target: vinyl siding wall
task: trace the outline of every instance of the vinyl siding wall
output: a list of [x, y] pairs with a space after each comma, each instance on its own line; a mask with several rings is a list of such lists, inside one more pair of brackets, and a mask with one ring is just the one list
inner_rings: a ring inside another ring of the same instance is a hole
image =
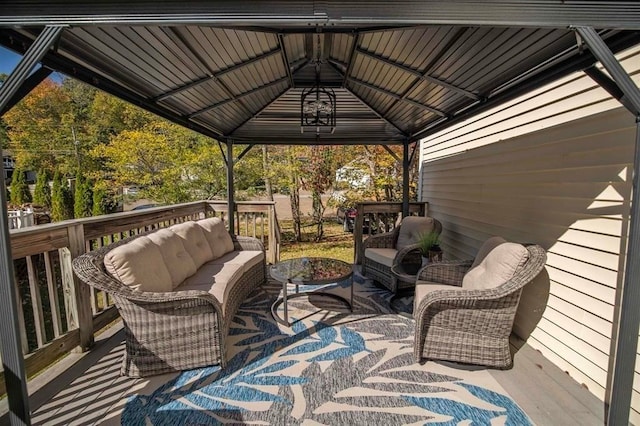
[[[537, 280], [525, 288], [514, 330], [532, 346], [600, 398], [606, 401], [611, 360], [617, 290], [622, 284], [628, 226], [635, 133], [635, 118], [583, 73], [578, 73], [441, 133], [423, 140], [421, 146], [420, 199], [429, 202], [430, 214], [443, 223], [442, 245], [448, 259], [472, 258], [485, 239], [498, 234], [509, 240], [539, 243], [549, 252], [545, 270]], [[618, 55], [626, 70], [640, 83], [640, 47]], [[640, 384], [637, 363], [630, 421], [640, 425]]]

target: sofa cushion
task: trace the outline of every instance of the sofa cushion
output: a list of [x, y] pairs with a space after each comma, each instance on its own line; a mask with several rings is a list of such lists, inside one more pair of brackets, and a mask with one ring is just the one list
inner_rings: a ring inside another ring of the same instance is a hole
[[225, 263], [241, 265], [243, 268], [243, 272], [248, 270], [257, 264], [264, 262], [264, 252], [260, 251], [242, 250], [244, 251], [234, 251], [226, 254], [219, 258], [213, 260], [208, 263], [215, 264], [225, 264]]
[[472, 269], [479, 265], [486, 256], [490, 252], [499, 245], [503, 243], [508, 242], [505, 239], [499, 236], [494, 236], [486, 240], [480, 248], [470, 268]]
[[401, 250], [410, 245], [418, 243], [422, 234], [428, 233], [434, 230], [434, 219], [430, 217], [408, 216], [402, 220], [396, 245], [396, 250]]
[[503, 284], [512, 278], [518, 269], [524, 265], [528, 259], [528, 252], [526, 248], [520, 244], [507, 242], [499, 245], [488, 253], [478, 266], [468, 271], [463, 278], [462, 287], [466, 289], [478, 290], [495, 288]]
[[440, 290], [463, 290], [457, 286], [449, 285], [438, 283], [428, 281], [418, 280], [415, 287], [414, 302], [414, 306], [413, 313], [417, 312], [417, 309], [422, 300], [429, 294], [435, 291]]
[[205, 237], [211, 249], [214, 259], [218, 258], [234, 250], [234, 244], [230, 234], [227, 230], [223, 221], [219, 218], [210, 218], [206, 219], [200, 220], [195, 223], [203, 228]]
[[197, 268], [214, 257], [209, 244], [204, 234], [203, 228], [192, 221], [181, 223], [181, 224], [172, 225], [169, 229], [177, 234], [181, 238], [186, 250], [191, 256], [196, 268]]
[[398, 251], [398, 250], [390, 248], [366, 248], [365, 251], [365, 257], [383, 265], [390, 267], [393, 265], [393, 261]]
[[188, 290], [196, 290], [205, 291], [214, 296], [220, 303], [222, 307], [222, 314], [226, 316], [227, 303], [230, 291], [242, 275], [244, 270], [243, 265], [239, 264], [225, 263], [214, 263], [211, 261], [201, 266], [195, 274], [187, 279], [183, 284], [178, 287], [179, 291]]
[[171, 277], [172, 287], [174, 288], [181, 284], [188, 277], [196, 273], [197, 268], [191, 256], [186, 250], [181, 238], [175, 233], [168, 229], [161, 229], [148, 235], [148, 238], [159, 247], [165, 265]]
[[159, 247], [147, 236], [141, 236], [128, 243], [119, 246], [108, 252], [104, 258], [104, 264], [107, 271], [113, 276], [124, 284], [130, 286], [133, 290], [151, 292], [169, 292], [173, 289], [171, 276], [163, 261], [162, 254]]

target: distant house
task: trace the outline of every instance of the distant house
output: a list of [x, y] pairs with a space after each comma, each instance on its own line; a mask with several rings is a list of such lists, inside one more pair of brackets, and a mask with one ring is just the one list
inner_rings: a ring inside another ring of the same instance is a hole
[[347, 186], [351, 189], [364, 189], [369, 185], [371, 178], [369, 174], [363, 169], [353, 165], [351, 163], [336, 170], [335, 179], [337, 186]]

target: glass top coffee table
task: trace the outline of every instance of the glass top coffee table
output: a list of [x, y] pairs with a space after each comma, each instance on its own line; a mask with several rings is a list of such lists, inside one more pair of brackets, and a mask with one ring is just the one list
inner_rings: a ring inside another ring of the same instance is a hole
[[[289, 326], [287, 301], [292, 298], [320, 294], [346, 303], [351, 312], [353, 308], [353, 266], [343, 261], [335, 259], [318, 257], [302, 257], [278, 262], [270, 267], [270, 274], [272, 278], [282, 283], [283, 295], [274, 302], [271, 308], [271, 312], [275, 320], [280, 323]], [[348, 300], [340, 295], [319, 290], [299, 293], [299, 285], [319, 285], [340, 282], [349, 279], [350, 299]], [[287, 289], [288, 284], [295, 284], [295, 294], [289, 296]], [[284, 308], [284, 318], [280, 318], [276, 311], [281, 303]]]

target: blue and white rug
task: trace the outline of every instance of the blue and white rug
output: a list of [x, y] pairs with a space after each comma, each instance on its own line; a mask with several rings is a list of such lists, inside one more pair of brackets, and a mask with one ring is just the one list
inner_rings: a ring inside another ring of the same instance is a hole
[[[354, 312], [349, 312], [337, 301], [317, 295], [289, 300], [289, 315], [293, 326], [287, 327], [276, 323], [270, 313], [270, 306], [280, 290], [278, 283], [271, 283], [246, 302], [235, 319], [228, 344], [230, 359], [229, 368], [210, 367], [154, 378], [149, 383], [164, 383], [146, 394], [131, 395], [120, 417], [122, 424], [149, 425], [269, 424], [280, 425], [458, 425], [529, 425], [531, 421], [486, 370], [436, 362], [416, 363], [413, 359], [413, 320], [390, 312], [387, 292], [366, 283], [355, 283]], [[347, 295], [347, 284], [343, 283], [334, 289]]]

